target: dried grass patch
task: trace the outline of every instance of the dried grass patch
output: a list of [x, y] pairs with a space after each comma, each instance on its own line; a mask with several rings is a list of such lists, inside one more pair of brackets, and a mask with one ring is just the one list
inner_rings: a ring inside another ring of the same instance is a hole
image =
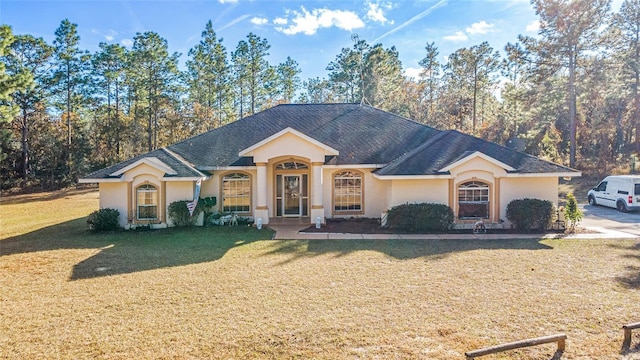
[[[299, 358], [332, 359], [340, 358], [463, 359], [465, 351], [509, 341], [562, 332], [568, 335], [567, 350], [562, 359], [621, 359], [622, 324], [639, 320], [638, 271], [640, 264], [640, 243], [632, 240], [579, 241], [575, 240], [427, 240], [332, 240], [284, 241], [262, 240], [269, 235], [248, 228], [201, 229], [97, 235], [88, 234], [78, 219], [50, 228], [0, 240], [0, 358], [99, 358], [105, 359], [146, 358]], [[556, 349], [552, 344], [509, 352], [492, 358], [538, 359], [551, 357]], [[640, 342], [640, 336], [634, 332], [633, 344]]]

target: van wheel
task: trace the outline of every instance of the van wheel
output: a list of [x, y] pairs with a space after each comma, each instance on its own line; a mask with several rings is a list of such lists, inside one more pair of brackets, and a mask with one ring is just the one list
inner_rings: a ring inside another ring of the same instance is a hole
[[595, 198], [593, 196], [589, 196], [588, 199], [588, 201], [589, 205], [594, 206], [598, 205], [597, 204]]
[[617, 210], [620, 212], [625, 212], [627, 211], [626, 206], [623, 201], [618, 201], [616, 205]]

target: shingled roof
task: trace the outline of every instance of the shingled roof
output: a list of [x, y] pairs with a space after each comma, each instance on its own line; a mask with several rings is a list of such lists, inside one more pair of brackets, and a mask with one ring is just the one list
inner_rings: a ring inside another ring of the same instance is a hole
[[335, 164], [386, 164], [421, 144], [433, 135], [437, 134], [438, 130], [413, 121], [372, 107], [353, 104], [290, 104], [280, 105], [170, 146], [169, 148], [200, 168], [204, 169], [225, 166], [248, 165], [247, 160], [238, 156], [240, 151], [289, 127], [340, 151], [340, 156], [333, 160]]
[[466, 157], [479, 152], [513, 168], [507, 173], [520, 173], [524, 174], [543, 173], [572, 173], [577, 172], [570, 168], [540, 159], [531, 155], [513, 150], [488, 141], [465, 134], [455, 130], [441, 132], [429, 139], [423, 144], [412, 151], [393, 161], [376, 172], [377, 176], [416, 175], [443, 175], [448, 173], [441, 170]]
[[382, 167], [375, 172], [379, 176], [410, 175], [444, 175], [440, 170], [474, 152], [478, 151], [511, 167], [518, 173], [576, 173], [571, 169], [480, 139], [454, 131], [441, 131], [405, 118], [368, 106], [353, 104], [286, 104], [277, 106], [210, 131], [169, 146], [165, 149], [156, 150], [91, 174], [84, 178], [84, 182], [112, 177], [112, 174], [146, 157], [155, 157], [175, 170], [177, 177], [203, 176], [203, 172], [220, 168], [253, 165], [253, 158], [238, 155], [241, 151], [287, 128], [291, 128], [337, 150], [340, 154], [327, 160], [328, 164], [340, 165], [359, 164], [377, 165]]
[[93, 179], [119, 179], [121, 175], [112, 175], [119, 171], [144, 159], [151, 159], [151, 164], [163, 164], [172, 170], [172, 172], [163, 174], [166, 181], [172, 178], [200, 178], [208, 176], [207, 172], [198, 171], [193, 165], [188, 163], [178, 155], [171, 152], [170, 150], [163, 148], [147, 153], [139, 155], [133, 158], [106, 168], [94, 172], [81, 179], [81, 182], [89, 182]]

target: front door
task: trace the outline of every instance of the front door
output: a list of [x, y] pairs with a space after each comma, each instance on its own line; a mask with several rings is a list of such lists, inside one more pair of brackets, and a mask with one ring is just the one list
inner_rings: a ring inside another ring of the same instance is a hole
[[308, 216], [308, 204], [309, 200], [308, 193], [308, 174], [276, 174], [276, 217], [304, 217]]
[[284, 187], [282, 192], [284, 196], [282, 200], [283, 202], [284, 216], [297, 217], [301, 215], [301, 179], [301, 175], [283, 175], [283, 185]]

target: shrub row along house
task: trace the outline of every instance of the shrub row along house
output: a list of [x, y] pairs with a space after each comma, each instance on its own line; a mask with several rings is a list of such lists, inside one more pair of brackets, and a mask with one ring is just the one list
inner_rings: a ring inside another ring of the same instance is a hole
[[120, 211], [120, 225], [127, 227], [143, 224], [155, 227], [172, 226], [166, 212], [168, 205], [175, 201], [193, 199], [197, 181], [201, 180], [201, 197], [217, 197], [218, 211], [252, 218], [265, 224], [275, 218], [302, 218], [310, 223], [329, 218], [356, 217], [376, 218], [392, 207], [400, 204], [426, 202], [446, 204], [453, 209], [458, 225], [482, 219], [489, 224], [504, 221], [507, 204], [514, 199], [536, 198], [558, 203], [558, 178], [580, 176], [580, 172], [454, 130], [442, 131], [372, 107], [355, 104], [290, 104], [280, 105], [186, 140], [95, 172], [81, 179], [80, 183], [99, 183], [100, 208], [114, 208]]

